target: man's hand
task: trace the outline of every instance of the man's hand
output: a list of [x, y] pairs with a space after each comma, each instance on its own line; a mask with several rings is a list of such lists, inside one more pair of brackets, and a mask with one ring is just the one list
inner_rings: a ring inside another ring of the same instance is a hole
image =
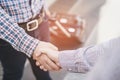
[[58, 50], [57, 52], [58, 48], [51, 44], [52, 43], [44, 42], [40, 41], [33, 54], [33, 59], [36, 60], [36, 65], [39, 66], [40, 66], [40, 68], [46, 71], [47, 70], [59, 70], [60, 68], [58, 64]]
[[52, 44], [48, 42], [40, 41], [35, 50], [33, 54], [33, 59], [37, 59], [35, 58], [37, 57], [42, 53], [40, 52], [44, 53], [48, 52], [47, 48], [48, 49], [58, 50], [58, 48]]
[[40, 67], [40, 69], [44, 70], [45, 71], [56, 71], [60, 70], [60, 67], [52, 60], [46, 55], [45, 54], [41, 54], [36, 61], [36, 65]]

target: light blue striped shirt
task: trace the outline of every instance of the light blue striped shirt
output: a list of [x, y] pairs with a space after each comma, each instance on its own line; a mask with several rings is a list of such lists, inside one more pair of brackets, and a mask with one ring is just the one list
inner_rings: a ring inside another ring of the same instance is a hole
[[[120, 36], [119, 38], [113, 39], [107, 42], [105, 42], [101, 44], [94, 46], [85, 47], [74, 50], [69, 50], [61, 51], [59, 55], [59, 59], [60, 65], [61, 65], [63, 69], [65, 69], [69, 71], [76, 72], [80, 72], [84, 73], [89, 71], [96, 63], [99, 59], [99, 57], [104, 56], [107, 54], [108, 54], [108, 57], [111, 57], [115, 54], [119, 54], [118, 50], [119, 52], [120, 50]], [[117, 53], [112, 54], [114, 50], [114, 52], [117, 51]]]

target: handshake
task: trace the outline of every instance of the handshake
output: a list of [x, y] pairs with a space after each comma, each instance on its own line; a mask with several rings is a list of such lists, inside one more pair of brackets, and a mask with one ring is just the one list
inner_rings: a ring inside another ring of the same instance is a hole
[[44, 70], [45, 71], [57, 71], [61, 69], [58, 59], [58, 56], [59, 52], [57, 47], [52, 44], [48, 42], [46, 42], [40, 41], [35, 50], [32, 56], [35, 61], [36, 61], [36, 65], [40, 67], [40, 69]]

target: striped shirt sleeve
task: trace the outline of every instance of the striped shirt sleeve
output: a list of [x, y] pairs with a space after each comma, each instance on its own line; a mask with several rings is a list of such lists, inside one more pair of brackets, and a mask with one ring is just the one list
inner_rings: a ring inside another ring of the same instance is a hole
[[[74, 50], [69, 50], [61, 51], [59, 55], [59, 61], [62, 68], [72, 72], [78, 72], [85, 73], [89, 71], [96, 63], [100, 57], [106, 54], [110, 54], [114, 49], [116, 51], [120, 50], [120, 37], [118, 38], [116, 38], [100, 44], [99, 45], [86, 47], [81, 48]], [[110, 53], [106, 52], [109, 51]]]
[[98, 58], [102, 53], [103, 55], [103, 49], [97, 46], [90, 46], [88, 47], [81, 48], [74, 50], [69, 50], [61, 51], [59, 55], [59, 60], [60, 64], [62, 67], [64, 69], [71, 72], [76, 72], [85, 73], [89, 71], [90, 69], [91, 71], [91, 69], [95, 64]]
[[15, 24], [15, 21], [11, 18], [13, 17], [10, 17], [0, 6], [0, 38], [10, 43], [13, 47], [14, 48], [19, 51], [23, 52], [24, 53], [28, 56], [31, 57], [31, 56], [39, 41], [36, 39], [35, 39], [27, 34], [26, 33], [24, 30], [25, 29], [20, 28], [16, 22]]

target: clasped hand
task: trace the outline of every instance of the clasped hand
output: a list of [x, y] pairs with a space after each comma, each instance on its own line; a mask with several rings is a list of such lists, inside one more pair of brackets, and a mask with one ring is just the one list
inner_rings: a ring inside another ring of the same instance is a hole
[[34, 52], [32, 57], [33, 57], [34, 60], [36, 60], [36, 65], [40, 67], [40, 69], [45, 70], [43, 71], [48, 71], [46, 70], [51, 71], [55, 71], [60, 70], [59, 61], [58, 62], [58, 57], [59, 51], [58, 53], [58, 48], [52, 44], [48, 42], [46, 42], [40, 41]]

